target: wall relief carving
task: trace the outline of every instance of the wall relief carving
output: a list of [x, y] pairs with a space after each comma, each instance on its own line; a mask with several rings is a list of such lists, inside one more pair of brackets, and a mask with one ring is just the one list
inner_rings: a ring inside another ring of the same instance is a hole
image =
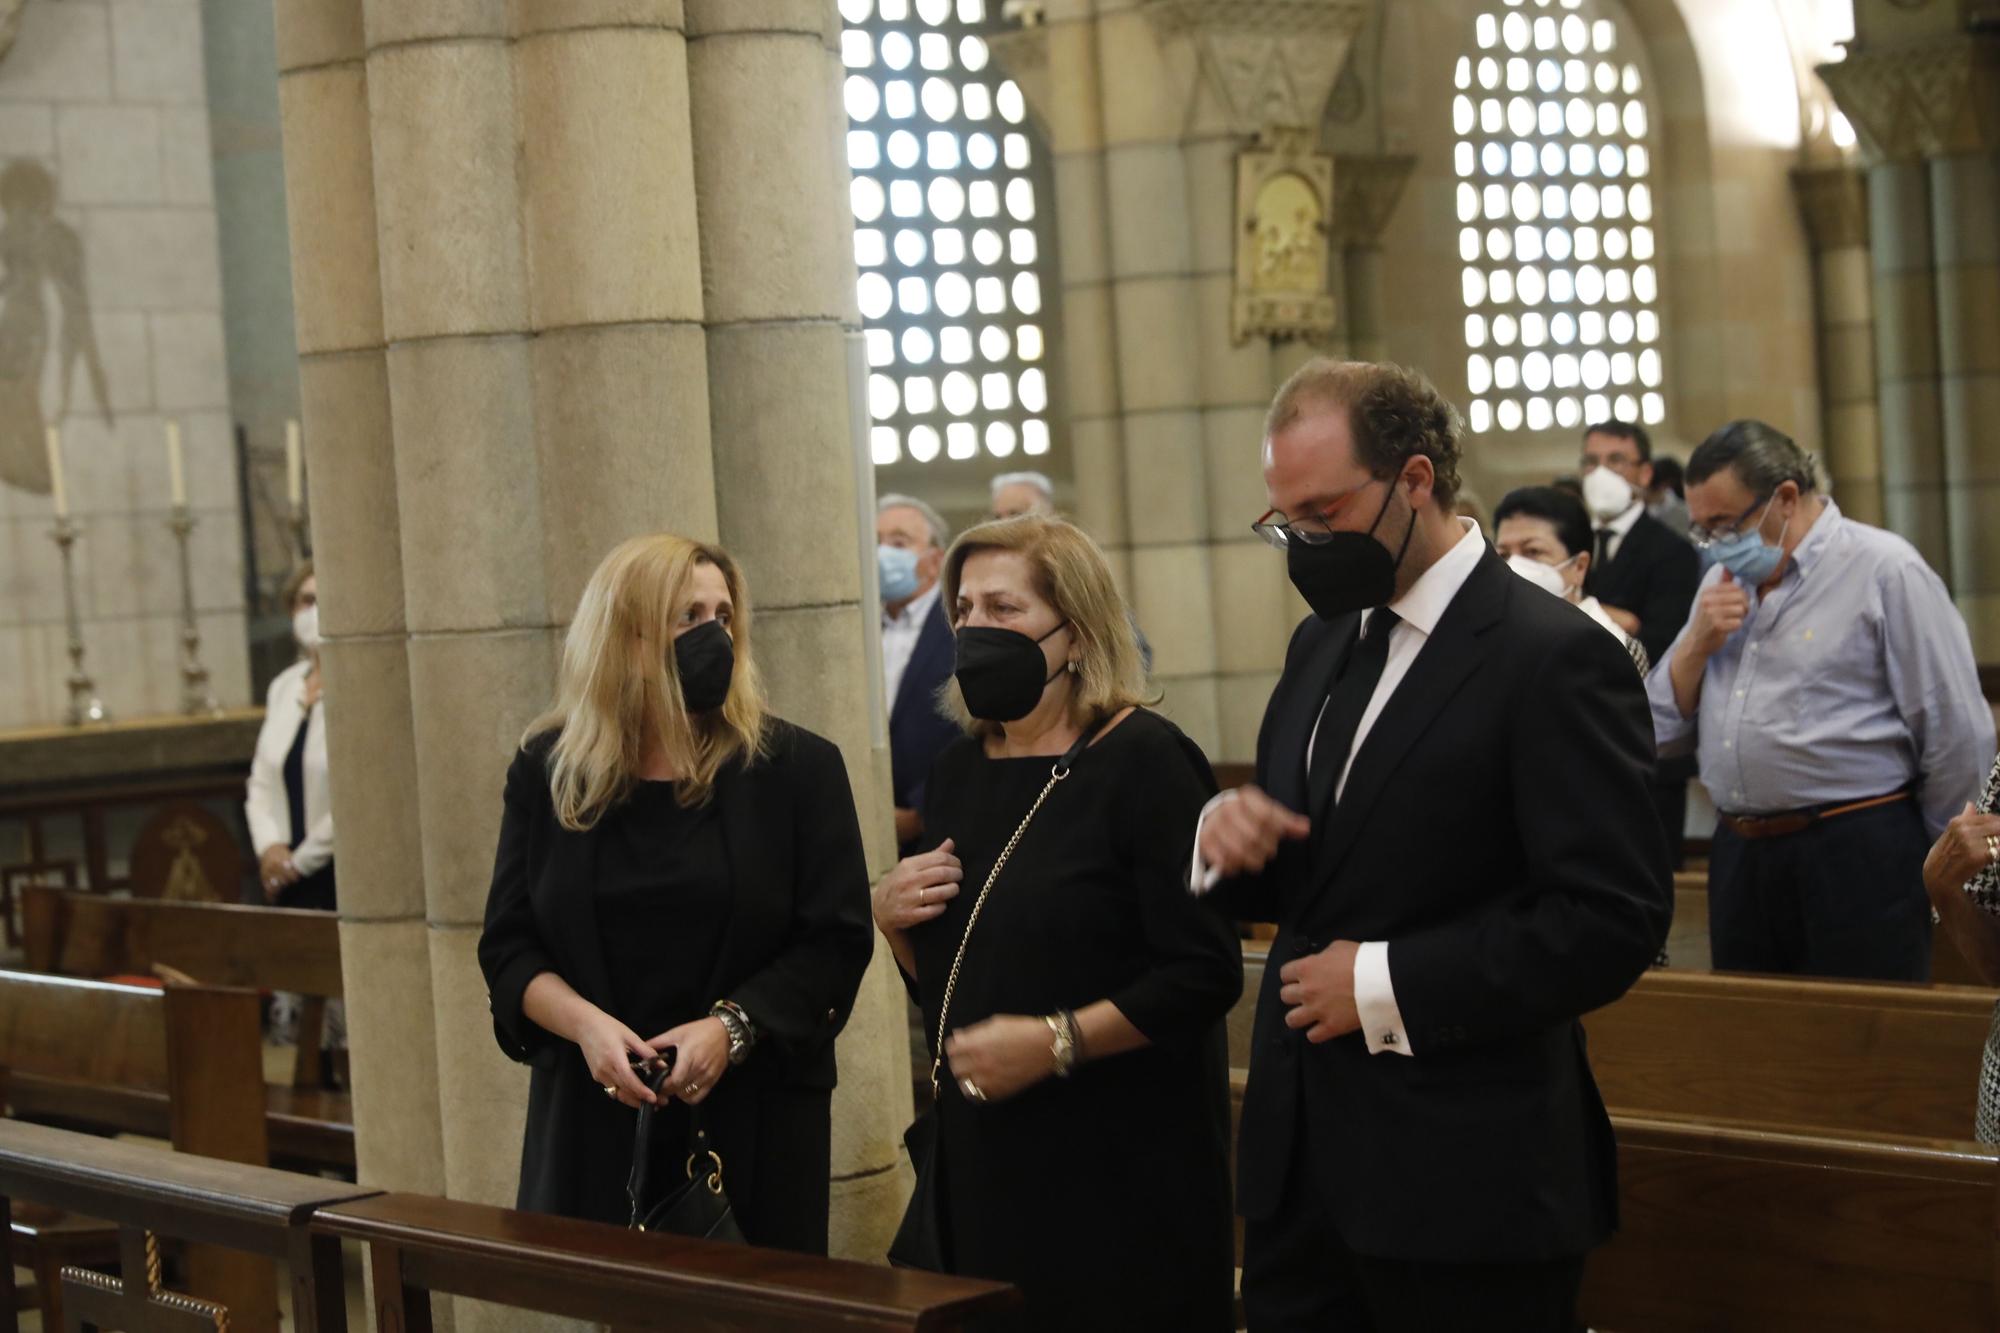
[[1237, 262], [1232, 317], [1232, 338], [1239, 344], [1261, 335], [1277, 340], [1323, 337], [1334, 329], [1336, 310], [1328, 290], [1329, 220], [1333, 196], [1333, 158], [1315, 151], [1312, 131], [1291, 128], [1271, 130], [1237, 157]]
[[1852, 48], [1844, 60], [1818, 66], [1818, 71], [1855, 128], [1864, 147], [1874, 160], [1897, 160], [1991, 150], [2000, 146], [2000, 36], [1964, 34], [1878, 49]]

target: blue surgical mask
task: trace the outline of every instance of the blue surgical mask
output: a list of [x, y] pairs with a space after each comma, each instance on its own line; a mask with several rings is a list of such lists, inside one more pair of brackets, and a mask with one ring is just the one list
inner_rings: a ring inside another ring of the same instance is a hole
[[[1745, 530], [1714, 541], [1707, 550], [1710, 559], [1728, 569], [1738, 582], [1753, 588], [1761, 585], [1777, 570], [1784, 557], [1783, 545], [1767, 543], [1761, 535], [1762, 514], [1757, 523]], [[1780, 543], [1785, 534], [1781, 530]]]
[[878, 544], [878, 579], [881, 598], [885, 604], [904, 601], [915, 595], [919, 587], [917, 553], [911, 549]]

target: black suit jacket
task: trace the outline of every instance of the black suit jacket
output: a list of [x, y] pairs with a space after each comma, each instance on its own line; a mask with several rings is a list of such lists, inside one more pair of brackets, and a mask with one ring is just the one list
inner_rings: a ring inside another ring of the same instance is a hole
[[923, 623], [915, 649], [902, 678], [890, 713], [889, 726], [894, 804], [899, 808], [922, 809], [924, 790], [934, 761], [945, 748], [964, 734], [960, 726], [938, 710], [937, 691], [952, 677], [955, 666], [955, 644], [941, 596]]
[[1619, 546], [1616, 556], [1601, 569], [1593, 565], [1586, 575], [1585, 591], [1607, 605], [1636, 614], [1641, 621], [1637, 637], [1645, 648], [1650, 662], [1660, 662], [1688, 619], [1702, 575], [1700, 557], [1690, 542], [1648, 514], [1642, 514]]
[[[759, 1028], [759, 1042], [751, 1059], [722, 1078], [705, 1105], [722, 1151], [758, 1157], [760, 1129], [813, 1133], [795, 1114], [816, 1092], [820, 1120], [836, 1076], [833, 1040], [845, 1023], [873, 948], [865, 857], [845, 766], [837, 747], [806, 730], [774, 720], [768, 754], [754, 762], [733, 761], [719, 773], [714, 793], [734, 882], [731, 916], [707, 993], [736, 1000]], [[600, 945], [594, 908], [596, 832], [566, 830], [556, 819], [545, 761], [556, 735], [547, 732], [518, 752], [507, 774], [503, 820], [478, 956], [489, 990], [495, 1035], [504, 1053], [532, 1065], [518, 1207], [624, 1223], [623, 1185], [629, 1164], [635, 1114], [602, 1094], [577, 1047], [537, 1026], [521, 1009], [525, 988], [537, 973], [553, 970], [584, 998], [616, 1017], [622, 1009]], [[730, 1161], [731, 1192], [751, 1163]], [[792, 1180], [791, 1193], [809, 1201], [814, 1191]], [[818, 1225], [823, 1236], [825, 1195], [820, 1192]]]
[[[1615, 1225], [1615, 1149], [1587, 1063], [1579, 1016], [1618, 997], [1655, 957], [1672, 915], [1670, 879], [1646, 785], [1654, 748], [1642, 686], [1619, 642], [1563, 600], [1540, 595], [1487, 550], [1448, 608], [1355, 755], [1342, 801], [1315, 816], [1315, 837], [1287, 844], [1264, 873], [1224, 883], [1239, 915], [1280, 923], [1259, 1000], [1239, 1151], [1239, 1210], [1252, 1219], [1276, 1215], [1295, 1173], [1356, 1253], [1438, 1261], [1521, 1261], [1583, 1254]], [[1392, 986], [1415, 1055], [1369, 1054], [1359, 1032], [1315, 1046], [1284, 1024], [1279, 968], [1338, 939], [1387, 942]], [[1296, 631], [1260, 733], [1257, 780], [1277, 801], [1306, 810], [1305, 751], [1329, 683], [1355, 632], [1355, 615], [1328, 622], [1309, 617]]]

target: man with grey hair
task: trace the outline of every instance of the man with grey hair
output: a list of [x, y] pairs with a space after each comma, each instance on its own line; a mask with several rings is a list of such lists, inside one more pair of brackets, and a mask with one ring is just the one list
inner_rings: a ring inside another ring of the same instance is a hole
[[995, 519], [1005, 519], [1027, 514], [1054, 516], [1056, 512], [1053, 484], [1045, 474], [1035, 471], [1019, 471], [997, 475], [991, 482], [991, 516]]
[[923, 788], [936, 755], [961, 733], [937, 708], [937, 693], [954, 672], [955, 654], [948, 610], [941, 605], [939, 580], [950, 532], [935, 508], [909, 495], [889, 494], [877, 501], [878, 575], [881, 596], [884, 676], [888, 708], [896, 829], [901, 855], [908, 855], [922, 831], [921, 811]]
[[1656, 738], [1663, 754], [1697, 749], [1700, 775], [1720, 813], [1709, 871], [1709, 930], [1716, 969], [1921, 981], [1929, 976], [1932, 924], [1921, 871], [1931, 842], [1977, 791], [1996, 747], [1993, 719], [1981, 691], [1967, 629], [1942, 582], [1908, 541], [1847, 518], [1816, 486], [1812, 461], [1792, 440], [1763, 422], [1741, 419], [1719, 428], [1692, 454], [1685, 473], [1691, 538], [1712, 560], [1688, 621], [1647, 682]]

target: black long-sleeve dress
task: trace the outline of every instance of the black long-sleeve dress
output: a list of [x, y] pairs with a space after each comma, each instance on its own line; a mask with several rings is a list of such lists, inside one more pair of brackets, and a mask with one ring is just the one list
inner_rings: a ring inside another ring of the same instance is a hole
[[[525, 988], [542, 971], [556, 972], [581, 995], [649, 1039], [726, 997], [744, 1007], [761, 1034], [750, 1059], [725, 1073], [704, 1103], [704, 1122], [726, 1164], [726, 1184], [740, 1225], [752, 1243], [824, 1254], [828, 1233], [831, 1091], [835, 1082], [834, 1038], [844, 1025], [871, 954], [865, 858], [843, 760], [831, 742], [774, 718], [765, 755], [725, 764], [706, 808], [680, 811], [667, 784], [644, 784], [585, 833], [562, 828], [555, 815], [546, 763], [554, 733], [533, 737], [512, 762], [479, 956], [489, 989], [496, 1039], [508, 1056], [532, 1065], [517, 1207], [623, 1225], [629, 1214], [624, 1192], [637, 1113], [604, 1096], [576, 1046], [539, 1028], [522, 1010]], [[676, 1108], [655, 1139], [684, 1142], [686, 1115]]]
[[[999, 876], [971, 938], [952, 1001], [952, 1030], [1001, 1014], [1037, 1016], [1110, 999], [1153, 1045], [1084, 1064], [1068, 1079], [1047, 1079], [1005, 1102], [969, 1103], [945, 1070], [940, 1093], [939, 1160], [952, 1265], [959, 1274], [1015, 1281], [1028, 1296], [1018, 1327], [1036, 1329], [1226, 1330], [1232, 1327], [1232, 1221], [1227, 1163], [1227, 1062], [1223, 1018], [1242, 990], [1241, 947], [1226, 919], [1186, 891], [1190, 832], [1215, 785], [1208, 763], [1191, 741], [1157, 714], [1138, 709], [1091, 747], [1047, 800]], [[925, 851], [951, 837], [965, 870], [962, 890], [943, 914], [909, 932], [928, 1041], [935, 1042], [943, 990], [968, 916], [993, 862], [1048, 779], [1053, 759], [993, 759], [970, 737], [940, 756], [926, 790]]]

